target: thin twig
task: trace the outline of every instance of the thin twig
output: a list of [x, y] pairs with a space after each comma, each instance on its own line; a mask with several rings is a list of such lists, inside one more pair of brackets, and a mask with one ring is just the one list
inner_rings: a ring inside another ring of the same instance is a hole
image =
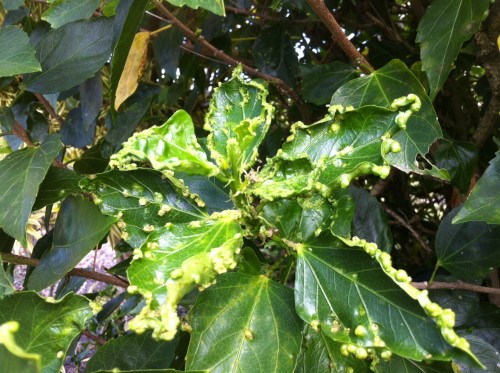
[[107, 341], [104, 339], [88, 331], [83, 331], [82, 334], [83, 335], [92, 340], [102, 345], [106, 344]]
[[39, 93], [35, 93], [35, 95], [38, 100], [44, 107], [52, 118], [56, 120], [61, 125], [63, 125], [63, 119], [56, 113], [54, 109], [51, 105], [45, 98], [42, 94]]
[[407, 221], [394, 211], [388, 207], [387, 206], [383, 206], [384, 210], [395, 219], [410, 232], [415, 239], [419, 242], [424, 250], [425, 250], [427, 254], [432, 255], [433, 251], [432, 250], [428, 244], [420, 235]]
[[413, 286], [418, 289], [439, 289], [462, 290], [467, 290], [479, 293], [494, 294], [500, 294], [500, 289], [482, 286], [466, 283], [459, 281], [454, 282], [433, 282], [431, 285], [427, 282], [412, 282]]
[[29, 136], [28, 133], [24, 127], [23, 127], [16, 121], [12, 130], [12, 133], [16, 135], [22, 140], [30, 147], [34, 146], [34, 145]]
[[250, 75], [263, 79], [274, 85], [284, 94], [288, 96], [296, 103], [304, 121], [308, 122], [309, 116], [308, 112], [303, 102], [297, 93], [282, 80], [278, 78], [261, 72], [245, 64], [241, 61], [233, 57], [228, 55], [221, 50], [215, 47], [210, 43], [201, 35], [196, 34], [183, 23], [176, 18], [162, 3], [157, 0], [152, 0], [152, 2], [162, 14], [165, 17], [174, 25], [178, 28], [191, 40], [200, 44], [215, 58], [220, 60], [229, 65], [234, 66], [241, 65], [244, 71]]
[[[103, 273], [96, 272], [78, 268], [74, 268], [65, 275], [68, 276], [75, 276], [90, 279], [124, 288], [128, 287], [129, 283], [125, 280], [121, 278]], [[40, 264], [40, 260], [12, 254], [8, 253], [1, 253], [1, 257], [4, 262], [12, 263], [15, 264], [32, 266], [36, 267]]]
[[364, 73], [368, 74], [372, 73], [374, 69], [360, 52], [356, 48], [347, 37], [346, 35], [330, 11], [325, 5], [323, 0], [307, 0], [307, 2], [323, 23], [328, 29], [332, 35], [333, 39], [340, 47], [353, 63], [358, 66]]

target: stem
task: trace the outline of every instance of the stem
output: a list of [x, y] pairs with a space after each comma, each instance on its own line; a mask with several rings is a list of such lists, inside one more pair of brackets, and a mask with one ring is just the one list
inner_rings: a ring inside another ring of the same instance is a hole
[[16, 135], [28, 145], [28, 146], [33, 147], [34, 145], [29, 136], [26, 130], [16, 121], [13, 128], [12, 133]]
[[[68, 276], [74, 276], [86, 278], [109, 284], [114, 285], [120, 287], [126, 288], [130, 285], [127, 281], [119, 277], [93, 271], [90, 271], [78, 268], [74, 268], [65, 275]], [[40, 260], [7, 253], [1, 253], [1, 259], [5, 262], [21, 265], [25, 265], [37, 267], [40, 263]]]
[[426, 282], [412, 282], [412, 286], [418, 289], [439, 289], [462, 290], [466, 290], [475, 292], [480, 293], [492, 294], [496, 294], [500, 295], [500, 289], [482, 286], [466, 283], [459, 281], [454, 282], [436, 282], [432, 283]]
[[172, 26], [172, 24], [168, 24], [170, 25], [167, 25], [161, 28], [154, 31], [149, 32], [150, 37], [151, 36], [154, 36], [162, 32], [171, 28]]
[[84, 336], [102, 345], [104, 345], [107, 341], [104, 339], [88, 331], [83, 331], [82, 334]]
[[44, 107], [51, 117], [56, 120], [59, 124], [59, 125], [63, 125], [63, 119], [58, 115], [54, 109], [41, 93], [35, 93], [34, 95], [38, 100]]
[[343, 30], [325, 4], [323, 0], [306, 0], [316, 14], [331, 33], [334, 40], [354, 64], [359, 67], [364, 73], [369, 74], [375, 71], [375, 70], [365, 58], [356, 48], [347, 37]]
[[437, 261], [431, 276], [429, 280], [429, 284], [432, 284], [434, 280], [435, 276], [437, 272], [440, 267], [439, 261]]

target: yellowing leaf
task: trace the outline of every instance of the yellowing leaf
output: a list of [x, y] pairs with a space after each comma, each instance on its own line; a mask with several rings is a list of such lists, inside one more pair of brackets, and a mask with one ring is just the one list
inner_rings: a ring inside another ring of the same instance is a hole
[[115, 101], [115, 110], [118, 110], [122, 103], [136, 91], [139, 81], [142, 76], [147, 60], [147, 53], [150, 36], [150, 32], [138, 32], [135, 36], [127, 57], [127, 59], [118, 84]]

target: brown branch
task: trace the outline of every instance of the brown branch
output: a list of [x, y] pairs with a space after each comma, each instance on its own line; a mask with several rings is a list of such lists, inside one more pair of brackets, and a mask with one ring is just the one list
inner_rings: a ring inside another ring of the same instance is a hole
[[413, 286], [418, 289], [439, 289], [462, 290], [467, 290], [480, 293], [493, 294], [500, 294], [500, 289], [482, 286], [466, 283], [459, 281], [454, 282], [433, 282], [431, 285], [427, 282], [412, 282]]
[[347, 37], [346, 35], [330, 11], [325, 5], [323, 0], [307, 0], [307, 2], [323, 23], [328, 29], [332, 35], [333, 39], [340, 47], [353, 63], [361, 69], [364, 73], [368, 74], [372, 73], [374, 69], [360, 52], [356, 48]]
[[[128, 282], [121, 278], [107, 274], [93, 271], [89, 271], [84, 269], [78, 268], [74, 268], [65, 275], [68, 276], [74, 276], [86, 278], [105, 283], [125, 288], [129, 286]], [[4, 262], [6, 262], [20, 265], [37, 266], [40, 264], [40, 260], [12, 254], [6, 253], [1, 253], [1, 257]]]
[[410, 232], [413, 237], [419, 242], [427, 254], [432, 255], [433, 251], [432, 250], [428, 244], [421, 236], [407, 221], [394, 211], [388, 207], [387, 206], [383, 206], [384, 210], [395, 219]]
[[263, 79], [274, 85], [284, 94], [288, 96], [296, 103], [304, 121], [308, 122], [309, 116], [308, 112], [303, 102], [297, 93], [282, 80], [278, 78], [261, 72], [243, 63], [239, 60], [226, 54], [212, 45], [202, 36], [196, 34], [183, 23], [176, 18], [162, 3], [157, 0], [152, 0], [152, 2], [162, 14], [166, 18], [175, 26], [181, 30], [189, 39], [200, 44], [215, 58], [222, 61], [227, 64], [233, 66], [241, 65], [244, 71], [250, 75]]
[[34, 94], [38, 100], [44, 107], [51, 117], [56, 120], [61, 125], [62, 125], [64, 121], [63, 120], [55, 111], [50, 104], [41, 93], [36, 93]]
[[88, 331], [83, 331], [82, 334], [84, 336], [102, 345], [106, 344], [107, 341], [104, 339]]
[[12, 130], [12, 133], [16, 135], [22, 140], [29, 146], [31, 147], [34, 146], [34, 145], [29, 136], [28, 133], [25, 128], [24, 128], [16, 121]]

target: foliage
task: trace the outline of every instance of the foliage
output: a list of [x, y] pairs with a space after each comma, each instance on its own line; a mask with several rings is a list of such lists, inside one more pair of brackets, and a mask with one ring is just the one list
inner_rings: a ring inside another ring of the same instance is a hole
[[[0, 254], [0, 371], [59, 372], [64, 364], [89, 372], [413, 372], [494, 371], [499, 368], [499, 301], [481, 292], [498, 293], [499, 241], [499, 156], [496, 135], [500, 102], [500, 57], [489, 49], [498, 35], [500, 5], [486, 1], [333, 1], [285, 0], [272, 2], [171, 0], [166, 3], [130, 0], [29, 2], [11, 0], [0, 3]], [[77, 268], [88, 254], [97, 256], [103, 244], [115, 250], [115, 266], [99, 271]], [[88, 278], [108, 285], [99, 289], [83, 285]], [[21, 277], [15, 266], [24, 264], [31, 266]]]

